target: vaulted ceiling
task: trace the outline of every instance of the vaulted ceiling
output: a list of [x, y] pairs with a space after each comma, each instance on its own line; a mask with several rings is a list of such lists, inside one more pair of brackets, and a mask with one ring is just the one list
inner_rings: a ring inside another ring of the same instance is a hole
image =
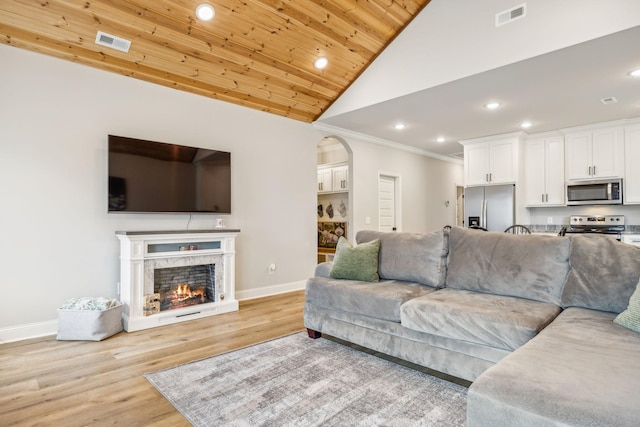
[[[428, 4], [430, 0], [87, 0], [1, 0], [0, 5], [0, 33], [4, 43], [169, 87], [307, 122], [316, 120], [420, 11]], [[98, 31], [129, 40], [131, 44], [127, 54], [95, 43]], [[195, 18], [195, 8], [204, 1], [215, 7], [215, 19], [205, 22]], [[322, 56], [328, 58], [330, 64], [323, 70], [314, 69], [314, 60]]]

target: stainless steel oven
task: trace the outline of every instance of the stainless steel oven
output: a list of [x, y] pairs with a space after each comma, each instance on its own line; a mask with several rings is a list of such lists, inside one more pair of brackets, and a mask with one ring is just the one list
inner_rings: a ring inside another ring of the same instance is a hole
[[566, 201], [568, 206], [577, 205], [599, 205], [622, 204], [623, 199], [622, 194], [622, 179], [580, 181], [578, 182], [568, 182], [566, 185]]
[[570, 217], [570, 224], [569, 228], [563, 228], [560, 235], [571, 234], [597, 234], [606, 237], [612, 238], [621, 241], [622, 234], [625, 230], [625, 217], [621, 215], [596, 215], [588, 216], [576, 215]]

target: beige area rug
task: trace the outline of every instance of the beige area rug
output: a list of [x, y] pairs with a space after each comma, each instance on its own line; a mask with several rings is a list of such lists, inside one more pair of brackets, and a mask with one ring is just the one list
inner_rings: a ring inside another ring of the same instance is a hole
[[145, 374], [145, 378], [194, 426], [435, 426], [464, 426], [466, 418], [466, 388], [322, 338], [313, 341], [301, 332], [253, 346], [158, 372]]

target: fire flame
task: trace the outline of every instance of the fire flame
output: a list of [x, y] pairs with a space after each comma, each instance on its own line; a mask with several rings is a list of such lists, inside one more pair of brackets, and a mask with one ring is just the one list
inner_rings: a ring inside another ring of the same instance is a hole
[[196, 296], [200, 296], [203, 301], [205, 297], [203, 289], [197, 289], [194, 291], [191, 290], [188, 284], [184, 283], [185, 284], [180, 284], [176, 287], [175, 291], [176, 297], [180, 300], [191, 298]]

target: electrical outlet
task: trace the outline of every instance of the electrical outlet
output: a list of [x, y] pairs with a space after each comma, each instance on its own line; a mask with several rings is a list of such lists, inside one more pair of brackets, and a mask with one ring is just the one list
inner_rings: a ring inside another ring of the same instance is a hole
[[547, 217], [547, 224], [553, 224], [553, 217], [549, 217], [551, 216]]
[[370, 225], [371, 223], [371, 217], [365, 217], [365, 223], [366, 225]]
[[276, 265], [277, 264], [273, 263], [269, 265], [268, 270], [268, 274], [274, 274], [276, 270]]

